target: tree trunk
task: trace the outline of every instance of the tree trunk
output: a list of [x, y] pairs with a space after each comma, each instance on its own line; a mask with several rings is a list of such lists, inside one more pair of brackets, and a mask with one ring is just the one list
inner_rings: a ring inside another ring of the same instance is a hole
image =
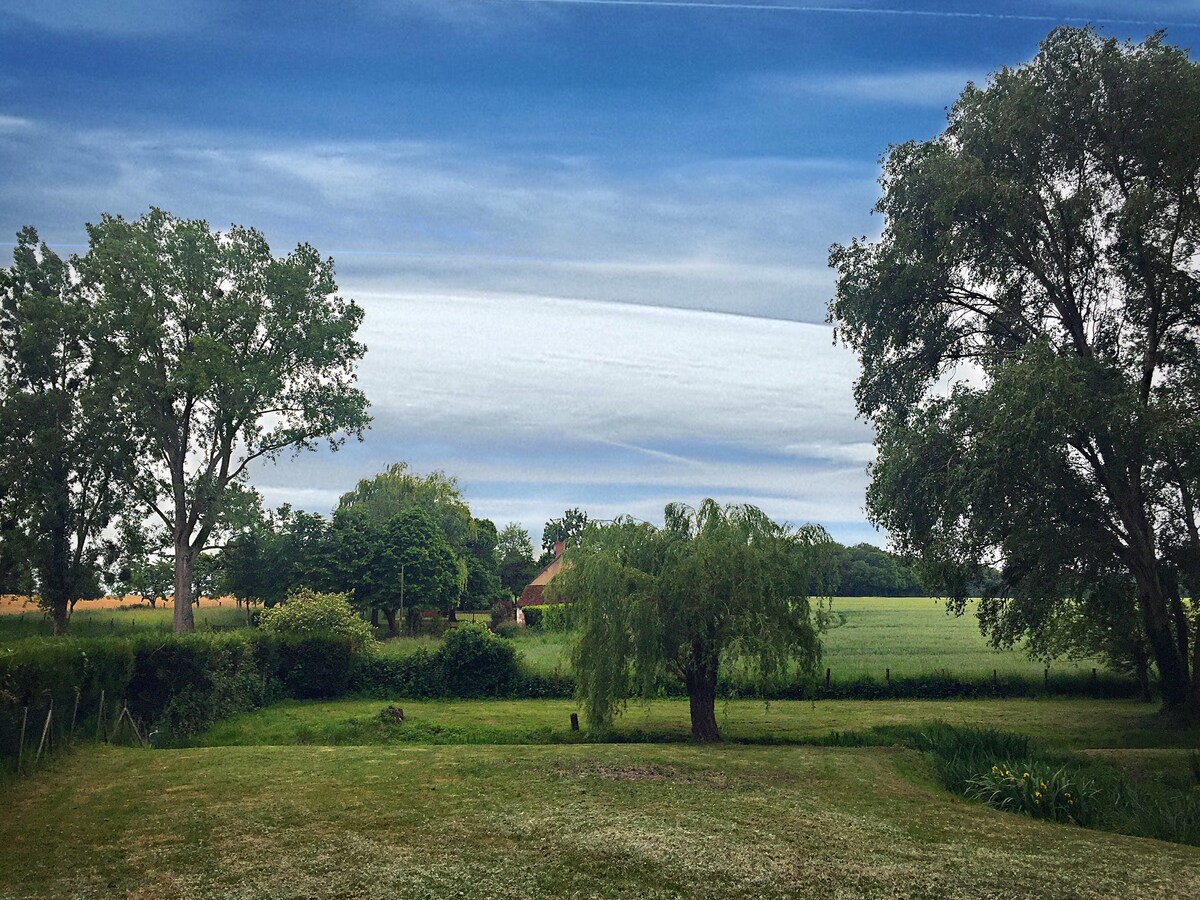
[[694, 740], [706, 742], [716, 742], [721, 740], [715, 716], [715, 710], [717, 667], [715, 663], [700, 665], [688, 671], [686, 678], [686, 684], [689, 696], [692, 733]]
[[1187, 710], [1192, 713], [1200, 713], [1193, 705], [1196, 701], [1188, 670], [1188, 660], [1179, 657], [1179, 646], [1170, 626], [1166, 598], [1157, 577], [1145, 578], [1138, 573], [1139, 584], [1138, 597], [1147, 637], [1158, 669], [1163, 700], [1168, 708], [1175, 710]]
[[399, 632], [397, 622], [397, 610], [388, 608], [383, 610], [387, 622], [388, 636], [393, 637], [399, 636]]
[[65, 634], [67, 630], [69, 621], [68, 610], [68, 603], [64, 600], [60, 600], [54, 604], [53, 610], [54, 628], [54, 635], [59, 636]]
[[370, 611], [370, 623], [373, 628], [379, 627], [379, 609], [373, 606]]
[[193, 582], [193, 570], [191, 548], [186, 537], [177, 537], [175, 543], [174, 603], [173, 632], [178, 633], [190, 633], [194, 631], [194, 619], [192, 605], [191, 590]]

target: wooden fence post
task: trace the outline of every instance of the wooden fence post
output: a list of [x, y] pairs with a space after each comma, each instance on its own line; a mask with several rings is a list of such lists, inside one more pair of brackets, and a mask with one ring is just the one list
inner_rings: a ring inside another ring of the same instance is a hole
[[51, 699], [41, 738], [35, 760], [35, 764], [40, 761], [40, 757], [47, 743], [47, 737], [50, 731], [52, 721], [53, 709], [53, 699]]
[[99, 701], [97, 716], [97, 724], [96, 739], [99, 741], [103, 732], [102, 730], [103, 714], [105, 702], [105, 690], [102, 689]]
[[80, 702], [80, 692], [77, 687], [75, 703], [68, 738], [68, 743], [73, 743], [73, 736], [76, 723], [77, 715]]
[[888, 684], [890, 684], [890, 667], [885, 669], [885, 679]]
[[23, 748], [25, 740], [27, 719], [28, 717], [28, 706], [26, 705], [23, 711], [23, 715], [18, 752], [17, 772], [20, 774], [23, 754]]
[[831, 668], [827, 667], [825, 675], [825, 687], [829, 689], [831, 677]]

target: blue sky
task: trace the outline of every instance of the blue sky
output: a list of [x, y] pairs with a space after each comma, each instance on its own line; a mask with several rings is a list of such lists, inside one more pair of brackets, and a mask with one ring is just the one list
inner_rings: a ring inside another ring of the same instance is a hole
[[0, 2], [0, 240], [29, 223], [62, 250], [74, 249], [101, 211], [136, 216], [152, 204], [222, 227], [232, 222], [261, 228], [278, 252], [304, 240], [336, 258], [341, 290], [365, 306], [363, 386], [373, 403], [374, 427], [363, 443], [258, 469], [253, 481], [269, 501], [328, 512], [342, 492], [394, 460], [457, 474], [476, 514], [531, 528], [575, 505], [603, 518], [624, 512], [655, 520], [669, 500], [753, 501], [779, 519], [822, 522], [842, 541], [886, 540], [865, 522], [862, 507], [872, 433], [853, 411], [854, 358], [833, 344], [823, 316], [834, 282], [825, 262], [830, 243], [876, 232], [877, 161], [889, 144], [936, 135], [963, 84], [1028, 59], [1054, 24], [1096, 22], [1108, 34], [1139, 39], [1159, 27], [1184, 47], [1200, 42], [1200, 2], [968, 2], [964, 0], [721, 3], [618, 0], [350, 0], [338, 2]]

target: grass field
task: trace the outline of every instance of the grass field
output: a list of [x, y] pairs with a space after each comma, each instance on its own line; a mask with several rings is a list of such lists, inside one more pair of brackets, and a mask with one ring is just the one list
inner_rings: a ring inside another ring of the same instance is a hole
[[[882, 681], [889, 668], [893, 677], [929, 675], [945, 669], [949, 676], [965, 679], [984, 679], [996, 672], [999, 677], [1017, 675], [1035, 679], [1043, 675], [1044, 663], [1031, 660], [1021, 650], [995, 651], [980, 633], [973, 607], [963, 616], [948, 615], [943, 601], [926, 598], [834, 598], [832, 628], [823, 636], [824, 662], [836, 680], [851, 680], [866, 676]], [[566, 635], [559, 633], [529, 633], [514, 639], [532, 670], [547, 674], [570, 671]], [[432, 649], [439, 642], [429, 638], [399, 638], [384, 643], [384, 653], [406, 655], [423, 646]], [[1097, 662], [1060, 660], [1053, 664], [1052, 673], [1088, 673]]]
[[[1166, 728], [1155, 706], [1132, 701], [1072, 699], [981, 700], [774, 701], [769, 704], [753, 701], [718, 702], [718, 722], [725, 740], [764, 743], [816, 743], [828, 737], [831, 732], [861, 731], [875, 727], [924, 724], [934, 722], [1035, 734], [1039, 746], [1058, 751], [1111, 748], [1200, 748], [1200, 728], [1185, 730]], [[383, 724], [378, 715], [387, 703], [377, 700], [285, 703], [224, 721], [196, 741], [207, 746], [320, 744], [341, 745], [416, 743], [554, 743], [591, 740], [586, 732], [571, 732], [569, 717], [577, 708], [573, 702], [548, 700], [420, 701], [396, 700], [405, 709], [406, 721], [398, 725]], [[690, 735], [687, 700], [660, 700], [633, 705], [616, 721], [614, 738], [618, 740], [685, 741]]]
[[365, 897], [1192, 897], [1200, 890], [1200, 849], [1032, 821], [960, 801], [937, 787], [919, 754], [893, 749], [596, 745], [487, 747], [247, 747], [156, 751], [94, 746], [17, 785], [0, 825], [0, 897], [273, 898], [344, 896]]
[[[75, 637], [96, 637], [148, 632], [170, 633], [172, 627], [173, 611], [170, 606], [160, 604], [154, 609], [144, 605], [130, 604], [117, 608], [108, 607], [90, 608], [86, 602], [80, 602], [72, 615], [68, 634]], [[43, 611], [31, 605], [0, 615], [0, 646], [24, 639], [53, 635], [52, 622]], [[197, 630], [238, 628], [245, 624], [246, 610], [235, 606], [233, 600], [205, 601], [193, 611]]]
[[[835, 680], [850, 680], [867, 675], [881, 681], [889, 668], [893, 677], [926, 675], [945, 669], [950, 676], [964, 679], [1014, 675], [1036, 678], [1042, 675], [1043, 663], [1032, 661], [1020, 650], [999, 652], [990, 648], [980, 632], [972, 610], [960, 618], [947, 614], [943, 602], [925, 598], [835, 598], [833, 626], [824, 636], [824, 665], [829, 667]], [[172, 613], [170, 608], [92, 609], [82, 602], [73, 615], [70, 634], [81, 636], [125, 634], [143, 630], [170, 631]], [[545, 674], [570, 671], [566, 635], [529, 633], [514, 639], [530, 668]], [[39, 610], [32, 609], [0, 616], [0, 646], [16, 640], [51, 633], [51, 623]], [[245, 612], [227, 601], [206, 601], [195, 612], [197, 629], [236, 628], [244, 621]], [[440, 639], [421, 637], [387, 640], [381, 647], [385, 654], [408, 655], [420, 648], [435, 649]], [[1097, 663], [1060, 660], [1053, 665], [1054, 673], [1086, 672]], [[460, 615], [460, 621], [471, 621], [470, 613]], [[480, 623], [488, 620], [484, 614], [476, 614]]]

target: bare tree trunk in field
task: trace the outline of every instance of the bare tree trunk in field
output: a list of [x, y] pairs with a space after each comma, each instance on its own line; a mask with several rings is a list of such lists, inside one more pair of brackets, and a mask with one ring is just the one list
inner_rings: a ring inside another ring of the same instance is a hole
[[713, 661], [700, 663], [688, 669], [685, 680], [689, 697], [692, 732], [694, 740], [706, 742], [717, 742], [721, 740], [715, 716], [715, 708], [717, 673], [717, 664]]
[[175, 559], [173, 632], [178, 633], [189, 633], [194, 631], [194, 619], [191, 594], [193, 579], [193, 570], [191, 550], [187, 537], [177, 535], [175, 542]]

